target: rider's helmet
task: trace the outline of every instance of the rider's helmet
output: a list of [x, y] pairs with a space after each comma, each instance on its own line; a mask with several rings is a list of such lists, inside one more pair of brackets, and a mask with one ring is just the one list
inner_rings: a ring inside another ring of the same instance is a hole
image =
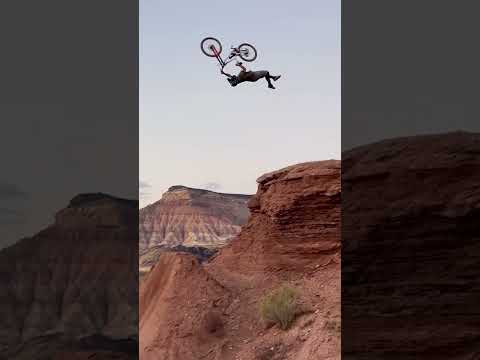
[[234, 87], [234, 86], [238, 85], [238, 77], [234, 75], [232, 76], [231, 77], [227, 79], [230, 84], [230, 85]]

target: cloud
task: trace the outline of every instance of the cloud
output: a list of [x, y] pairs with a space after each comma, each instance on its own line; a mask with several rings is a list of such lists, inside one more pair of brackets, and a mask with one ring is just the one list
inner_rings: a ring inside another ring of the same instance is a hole
[[200, 188], [212, 191], [218, 191], [222, 189], [222, 187], [219, 183], [213, 182], [209, 182], [200, 186]]

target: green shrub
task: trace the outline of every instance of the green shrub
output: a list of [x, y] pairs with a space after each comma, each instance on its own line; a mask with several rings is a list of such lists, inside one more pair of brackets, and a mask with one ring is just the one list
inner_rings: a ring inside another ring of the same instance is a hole
[[288, 329], [294, 321], [298, 311], [298, 294], [296, 290], [288, 286], [282, 286], [267, 294], [261, 299], [260, 306], [260, 312], [263, 319], [270, 324], [277, 324], [284, 330]]

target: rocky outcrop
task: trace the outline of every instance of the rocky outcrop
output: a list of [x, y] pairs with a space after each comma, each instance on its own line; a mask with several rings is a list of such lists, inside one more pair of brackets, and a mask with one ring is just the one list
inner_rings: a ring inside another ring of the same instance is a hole
[[[202, 266], [192, 256], [175, 253], [162, 254], [158, 262], [141, 284], [140, 297], [140, 355], [142, 359], [185, 360], [209, 359], [214, 360], [254, 360], [265, 359], [308, 360], [320, 355], [322, 359], [340, 359], [340, 351], [340, 161], [325, 161], [295, 165], [259, 178], [258, 194], [250, 201], [251, 217], [241, 233]], [[289, 331], [283, 331], [276, 327], [266, 327], [259, 315], [258, 308], [261, 297], [270, 289], [286, 283], [294, 287], [301, 293], [303, 314]]]
[[223, 253], [215, 261], [224, 263], [226, 267], [234, 268], [241, 272], [260, 271], [296, 270], [300, 272], [315, 266], [320, 262], [327, 262], [337, 256], [340, 250], [340, 220], [341, 214], [340, 161], [326, 161], [300, 164], [267, 174], [259, 178], [257, 194], [250, 200], [249, 205], [252, 215], [250, 220], [241, 233]]
[[477, 225], [480, 220], [480, 134], [460, 133], [392, 139], [354, 149], [343, 154], [342, 185], [343, 189], [342, 320], [342, 359], [475, 359], [480, 352], [479, 335], [480, 313], [478, 309], [479, 289], [478, 264], [480, 260], [480, 233]]
[[31, 238], [26, 238], [0, 252], [0, 276], [2, 283], [0, 315], [1, 320], [0, 337], [1, 353], [17, 359], [41, 358], [51, 358], [58, 350], [67, 351], [70, 344], [78, 345], [79, 339], [98, 336], [118, 341], [137, 339], [138, 303], [137, 281], [138, 263], [138, 202], [119, 199], [103, 194], [87, 194], [73, 198], [68, 207], [57, 213], [55, 223]]
[[[244, 195], [218, 193], [206, 190], [194, 189], [182, 186], [173, 186], [163, 195], [161, 200], [140, 210], [139, 231], [139, 247], [140, 255], [144, 256], [150, 249], [159, 247], [172, 248], [179, 246], [192, 247], [215, 248], [225, 245], [227, 241], [239, 233], [241, 226], [247, 222], [249, 215], [247, 204], [250, 196]], [[146, 266], [140, 259], [140, 267]]]

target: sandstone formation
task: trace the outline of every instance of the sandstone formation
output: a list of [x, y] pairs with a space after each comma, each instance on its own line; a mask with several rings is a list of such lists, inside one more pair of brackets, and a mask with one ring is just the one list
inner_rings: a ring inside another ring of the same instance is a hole
[[[239, 235], [223, 248], [203, 266], [191, 255], [174, 253], [162, 253], [158, 262], [141, 283], [140, 296], [140, 355], [142, 359], [225, 360], [279, 360], [340, 359], [340, 162], [332, 160], [295, 165], [260, 177], [257, 195], [250, 200], [251, 217]], [[280, 330], [277, 326], [267, 327], [258, 314], [259, 299], [269, 290], [286, 283], [296, 288], [301, 296], [302, 314], [288, 331]]]
[[250, 195], [222, 194], [206, 190], [194, 189], [181, 186], [173, 186], [163, 195], [161, 200], [140, 210], [140, 222], [139, 226], [140, 246], [140, 251], [156, 245], [174, 246], [178, 245], [191, 246], [216, 246], [225, 244], [227, 240], [238, 234], [241, 226], [248, 220], [249, 214], [247, 205]]
[[343, 330], [342, 345], [342, 359], [450, 359], [477, 359], [480, 353], [479, 331], [480, 315], [477, 304], [480, 297], [478, 270], [480, 255], [480, 233], [478, 226], [480, 219], [480, 134], [458, 132], [449, 134], [392, 139], [354, 149], [343, 154], [342, 186], [343, 190], [342, 319]]
[[252, 215], [251, 219], [242, 231], [239, 237], [232, 242], [232, 246], [225, 249], [216, 261], [231, 269], [235, 269], [239, 272], [293, 270], [302, 272], [321, 262], [327, 262], [339, 253], [341, 241], [340, 236], [340, 162], [332, 160], [322, 162], [299, 164], [264, 175], [257, 180], [258, 186], [257, 195], [251, 199], [249, 205]]
[[[174, 248], [178, 246], [199, 248], [198, 253], [203, 252], [207, 253], [209, 249], [214, 249], [226, 244], [228, 240], [238, 234], [242, 226], [247, 222], [249, 215], [247, 204], [250, 195], [226, 194], [218, 193], [206, 190], [195, 189], [182, 186], [173, 186], [163, 195], [161, 200], [140, 210], [139, 231], [140, 268], [148, 270], [154, 258], [158, 258], [161, 249]], [[205, 248], [204, 252], [200, 248]]]
[[86, 339], [106, 339], [96, 345], [107, 344], [110, 352], [116, 350], [114, 344], [127, 342], [134, 344], [138, 339], [138, 294], [137, 290], [138, 238], [138, 203], [101, 194], [86, 194], [75, 197], [66, 208], [57, 213], [55, 223], [31, 238], [26, 238], [0, 252], [0, 276], [2, 283], [0, 314], [0, 352], [8, 358], [23, 359], [49, 359], [59, 351], [69, 351], [73, 348], [80, 350]]

